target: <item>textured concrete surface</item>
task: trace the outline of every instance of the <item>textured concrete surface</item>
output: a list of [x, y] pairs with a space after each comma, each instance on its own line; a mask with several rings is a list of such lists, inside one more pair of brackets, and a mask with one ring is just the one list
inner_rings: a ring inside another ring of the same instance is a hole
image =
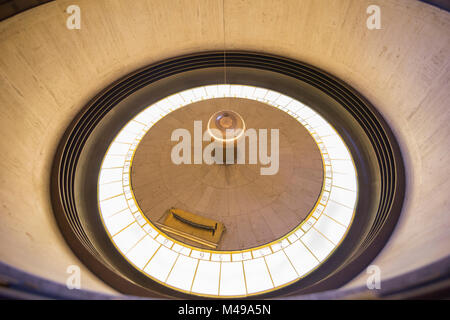
[[[235, 49], [261, 51], [293, 58], [312, 64], [333, 74], [347, 82], [369, 99], [385, 117], [399, 139], [406, 162], [408, 186], [405, 206], [397, 228], [388, 244], [374, 262], [381, 267], [383, 278], [397, 275], [430, 263], [449, 254], [450, 228], [448, 193], [449, 188], [450, 80], [450, 14], [421, 2], [405, 0], [358, 0], [246, 1], [240, 0], [128, 1], [124, 0], [70, 1], [60, 0], [32, 9], [0, 23], [0, 151], [0, 200], [1, 212], [0, 235], [0, 260], [33, 273], [65, 283], [67, 265], [80, 263], [65, 244], [54, 220], [49, 199], [49, 178], [51, 162], [59, 139], [72, 118], [92, 96], [113, 81], [135, 69], [168, 57], [208, 50]], [[366, 26], [366, 9], [372, 3], [381, 7], [381, 30], [368, 30]], [[81, 9], [81, 30], [66, 29], [67, 5], [78, 4]], [[109, 288], [82, 267], [83, 288], [111, 292]], [[366, 275], [362, 274], [348, 286], [364, 284]]]

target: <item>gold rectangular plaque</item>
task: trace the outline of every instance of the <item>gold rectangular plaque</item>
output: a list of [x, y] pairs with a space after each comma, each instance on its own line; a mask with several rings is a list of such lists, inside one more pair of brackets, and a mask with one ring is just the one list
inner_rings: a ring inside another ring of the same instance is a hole
[[166, 211], [156, 224], [163, 231], [174, 234], [178, 236], [214, 249], [217, 248], [223, 233], [226, 229], [223, 223], [192, 213], [176, 208], [171, 208]]

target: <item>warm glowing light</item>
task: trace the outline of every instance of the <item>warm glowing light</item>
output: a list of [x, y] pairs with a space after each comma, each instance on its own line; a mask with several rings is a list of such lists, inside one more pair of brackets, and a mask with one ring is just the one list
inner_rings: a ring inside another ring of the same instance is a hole
[[[98, 181], [98, 198], [101, 217], [107, 232], [119, 252], [136, 268], [152, 279], [179, 291], [204, 296], [224, 297], [253, 295], [277, 289], [303, 278], [325, 261], [344, 239], [352, 223], [358, 195], [357, 173], [351, 156], [343, 140], [329, 123], [313, 110], [295, 99], [269, 89], [240, 85], [211, 85], [186, 90], [161, 100], [147, 108], [131, 120], [114, 139], [103, 160]], [[322, 155], [324, 171], [324, 184], [319, 200], [306, 219], [292, 231], [279, 239], [260, 247], [237, 251], [219, 251], [198, 249], [172, 239], [157, 229], [145, 218], [134, 198], [129, 176], [132, 157], [141, 139], [154, 124], [170, 112], [197, 101], [222, 97], [252, 99], [268, 104], [289, 114], [307, 129], [317, 144]]]

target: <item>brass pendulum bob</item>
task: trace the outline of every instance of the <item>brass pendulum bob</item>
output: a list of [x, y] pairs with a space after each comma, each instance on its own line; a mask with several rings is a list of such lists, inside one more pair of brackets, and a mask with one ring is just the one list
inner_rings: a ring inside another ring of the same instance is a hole
[[216, 157], [216, 163], [221, 163], [227, 165], [237, 163], [238, 142], [243, 136], [245, 129], [245, 124], [241, 116], [236, 112], [226, 110], [228, 111], [219, 111], [212, 115], [208, 122], [208, 131], [213, 141], [218, 144], [216, 147], [222, 150], [222, 159], [217, 158], [214, 151], [214, 157]]

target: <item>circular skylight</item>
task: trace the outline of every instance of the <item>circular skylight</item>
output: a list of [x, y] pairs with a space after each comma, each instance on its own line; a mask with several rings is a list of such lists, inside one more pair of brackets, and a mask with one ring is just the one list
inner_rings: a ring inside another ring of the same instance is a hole
[[[332, 126], [312, 109], [298, 101], [275, 91], [253, 86], [237, 85], [210, 85], [186, 90], [165, 98], [150, 106], [129, 121], [112, 142], [102, 162], [98, 183], [98, 203], [103, 224], [112, 242], [127, 261], [144, 274], [154, 280], [173, 289], [190, 294], [215, 297], [239, 297], [253, 295], [275, 290], [290, 284], [306, 276], [326, 260], [345, 238], [353, 220], [358, 195], [357, 174], [350, 152], [342, 139]], [[136, 202], [130, 183], [130, 169], [134, 154], [142, 138], [154, 124], [171, 112], [195, 102], [215, 98], [244, 98], [260, 101], [287, 113], [307, 129], [317, 144], [322, 156], [324, 175], [322, 191], [316, 204], [307, 217], [291, 232], [265, 245], [244, 250], [224, 251], [200, 249], [173, 239], [155, 227], [144, 215]]]

